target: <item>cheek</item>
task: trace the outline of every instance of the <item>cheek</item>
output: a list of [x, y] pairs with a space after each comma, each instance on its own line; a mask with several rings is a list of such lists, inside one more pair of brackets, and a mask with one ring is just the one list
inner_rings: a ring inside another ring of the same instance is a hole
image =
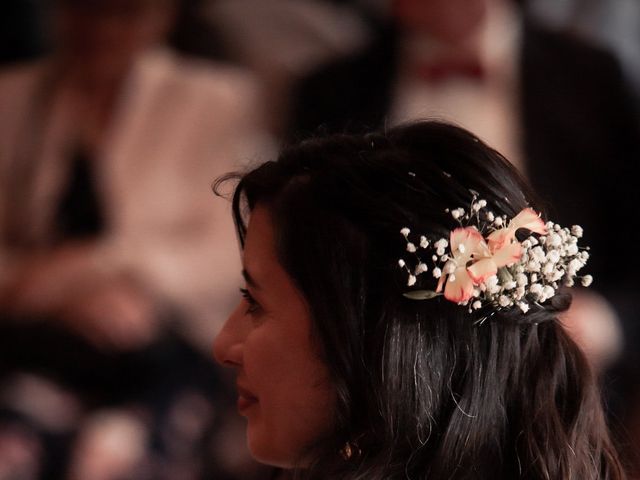
[[259, 398], [259, 403], [248, 414], [248, 441], [250, 450], [257, 459], [265, 463], [288, 467], [300, 460], [305, 448], [311, 445], [332, 428], [335, 394], [326, 366], [316, 357], [310, 353], [310, 347], [305, 348], [300, 345], [273, 345], [264, 342], [245, 348], [244, 366], [247, 379]]

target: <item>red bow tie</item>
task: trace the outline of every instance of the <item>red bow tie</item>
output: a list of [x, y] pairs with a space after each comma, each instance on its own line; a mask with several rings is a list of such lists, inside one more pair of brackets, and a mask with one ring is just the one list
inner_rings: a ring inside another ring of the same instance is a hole
[[467, 78], [477, 81], [481, 81], [485, 78], [486, 74], [485, 70], [480, 62], [476, 61], [453, 61], [446, 60], [436, 62], [421, 64], [417, 65], [415, 69], [416, 75], [420, 78], [430, 83], [439, 83], [456, 78]]

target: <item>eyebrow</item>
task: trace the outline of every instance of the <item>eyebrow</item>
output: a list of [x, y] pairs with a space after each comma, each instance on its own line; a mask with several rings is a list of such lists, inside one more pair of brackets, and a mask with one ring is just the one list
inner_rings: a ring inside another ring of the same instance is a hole
[[248, 284], [253, 287], [257, 289], [259, 289], [260, 288], [256, 281], [253, 278], [246, 269], [242, 269], [242, 275], [247, 283]]

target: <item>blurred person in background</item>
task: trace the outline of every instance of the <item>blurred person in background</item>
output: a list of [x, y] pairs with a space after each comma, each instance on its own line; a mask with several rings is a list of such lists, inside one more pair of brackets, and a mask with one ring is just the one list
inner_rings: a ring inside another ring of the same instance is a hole
[[[224, 407], [224, 385], [208, 356], [209, 342], [236, 295], [231, 286], [238, 270], [234, 240], [226, 205], [211, 200], [210, 181], [222, 173], [239, 167], [235, 160], [255, 158], [263, 139], [259, 101], [255, 82], [240, 71], [218, 64], [205, 65], [183, 60], [161, 45], [174, 21], [176, 3], [172, 0], [57, 0], [52, 8], [56, 42], [53, 54], [37, 62], [12, 68], [0, 74], [0, 407], [0, 436], [22, 446], [36, 463], [38, 450], [46, 456], [39, 467], [42, 478], [90, 478], [199, 478], [207, 473], [225, 479], [225, 466], [205, 465], [202, 458], [215, 459], [210, 434]], [[33, 431], [42, 432], [43, 446], [33, 446]], [[63, 460], [67, 455], [73, 459], [70, 467]]]
[[591, 267], [597, 292], [574, 294], [574, 308], [564, 319], [567, 327], [589, 355], [594, 367], [602, 373], [617, 359], [616, 373], [605, 381], [612, 416], [618, 424], [640, 412], [640, 320], [636, 304], [640, 283], [636, 278], [640, 257], [619, 255], [640, 240], [637, 229], [630, 227], [640, 195], [635, 184], [640, 175], [640, 122], [634, 109], [635, 99], [614, 56], [574, 36], [542, 26], [527, 15], [524, 3], [507, 0], [390, 0], [388, 18], [380, 19], [377, 36], [362, 50], [324, 65], [299, 82], [295, 89], [289, 135], [294, 138], [316, 131], [360, 131], [423, 117], [443, 118], [475, 131], [479, 137], [493, 145], [525, 173], [559, 220], [583, 225], [595, 259]]

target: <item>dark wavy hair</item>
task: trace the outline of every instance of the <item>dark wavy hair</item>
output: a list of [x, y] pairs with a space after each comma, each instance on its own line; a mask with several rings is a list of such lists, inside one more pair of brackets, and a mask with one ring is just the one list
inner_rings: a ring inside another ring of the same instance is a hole
[[[565, 332], [556, 316], [571, 304], [566, 292], [525, 315], [516, 308], [497, 311], [483, 322], [474, 314], [442, 297], [421, 301], [405, 298], [406, 274], [397, 264], [407, 245], [399, 230], [408, 225], [413, 231], [446, 238], [457, 224], [444, 209], [470, 205], [474, 191], [487, 201], [489, 210], [512, 217], [528, 205], [539, 211], [534, 196], [515, 169], [498, 153], [465, 130], [447, 124], [425, 121], [367, 135], [338, 135], [311, 139], [285, 149], [276, 162], [268, 162], [241, 176], [233, 198], [233, 211], [241, 242], [245, 237], [248, 214], [258, 204], [268, 207], [275, 225], [279, 261], [308, 301], [312, 317], [314, 337], [337, 390], [334, 432], [309, 447], [315, 462], [295, 472], [296, 477], [312, 479], [404, 479], [457, 480], [478, 479], [585, 480], [625, 478], [608, 434], [597, 388], [583, 354]], [[356, 453], [346, 460], [337, 452], [349, 441]], [[422, 274], [415, 287], [433, 288], [433, 277]]]

